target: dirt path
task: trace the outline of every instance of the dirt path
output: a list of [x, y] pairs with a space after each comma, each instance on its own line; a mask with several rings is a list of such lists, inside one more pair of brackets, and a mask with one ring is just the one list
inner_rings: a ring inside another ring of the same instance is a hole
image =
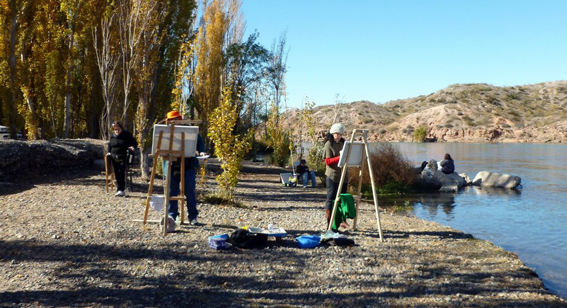
[[[100, 171], [86, 170], [38, 177], [14, 184], [3, 183], [0, 187], [0, 307], [51, 307], [55, 306], [124, 307], [192, 306], [197, 307], [258, 307], [267, 306], [290, 307], [330, 307], [391, 306], [452, 307], [456, 306], [567, 307], [565, 301], [546, 291], [535, 273], [521, 263], [515, 255], [489, 243], [440, 225], [415, 218], [381, 212], [385, 243], [379, 243], [372, 204], [362, 204], [359, 219], [359, 230], [344, 233], [357, 243], [352, 247], [321, 246], [314, 249], [299, 249], [293, 238], [303, 234], [319, 234], [324, 227], [324, 188], [309, 189], [281, 187], [278, 175], [281, 169], [247, 163], [239, 183], [238, 197], [246, 207], [240, 208], [199, 204], [201, 226], [185, 226], [163, 238], [156, 224], [145, 230], [133, 219], [142, 219], [147, 183], [138, 180], [126, 199], [104, 193], [104, 176]], [[288, 231], [289, 236], [265, 249], [216, 251], [208, 247], [207, 236], [232, 232], [239, 216], [252, 225], [265, 227], [273, 222]], [[204, 190], [214, 189], [214, 176], [208, 176]], [[159, 219], [159, 214], [152, 211], [150, 219]]]

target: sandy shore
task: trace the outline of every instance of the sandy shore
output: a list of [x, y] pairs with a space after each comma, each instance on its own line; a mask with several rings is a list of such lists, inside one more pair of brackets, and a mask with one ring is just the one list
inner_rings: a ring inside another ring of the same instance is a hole
[[[320, 234], [325, 226], [323, 209], [325, 189], [281, 187], [277, 168], [247, 162], [236, 193], [244, 208], [199, 204], [201, 226], [184, 225], [164, 238], [156, 224], [144, 230], [141, 223], [133, 220], [142, 218], [148, 183], [136, 178], [133, 192], [123, 199], [104, 192], [104, 174], [96, 169], [36, 176], [25, 181], [0, 184], [0, 307], [7, 307], [158, 307], [162, 306], [221, 307], [372, 307], [384, 306], [447, 307], [463, 306], [534, 307], [567, 307], [564, 300], [546, 290], [534, 272], [521, 263], [515, 254], [456, 230], [412, 217], [381, 211], [384, 242], [379, 243], [373, 204], [362, 204], [359, 216], [359, 230], [343, 233], [357, 243], [352, 247], [321, 246], [314, 249], [299, 249], [293, 238], [303, 234]], [[215, 251], [208, 247], [207, 236], [232, 232], [239, 216], [252, 225], [265, 227], [272, 222], [286, 229], [289, 236], [265, 249]], [[215, 187], [213, 174], [208, 176], [200, 191], [210, 191]], [[160, 214], [152, 211], [149, 219], [158, 219]]]

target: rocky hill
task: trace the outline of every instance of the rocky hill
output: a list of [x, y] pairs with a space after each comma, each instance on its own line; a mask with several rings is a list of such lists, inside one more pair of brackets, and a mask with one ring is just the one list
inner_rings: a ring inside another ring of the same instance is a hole
[[[336, 122], [343, 122], [348, 130], [355, 128], [370, 130], [370, 141], [413, 141], [414, 130], [421, 126], [427, 130], [427, 137], [442, 142], [567, 142], [567, 80], [522, 86], [500, 87], [484, 84], [456, 84], [431, 94], [379, 104], [363, 101], [341, 104], [314, 107], [314, 121], [321, 137], [330, 126], [336, 116]], [[284, 118], [289, 123], [298, 123], [301, 110], [294, 109], [287, 112]]]

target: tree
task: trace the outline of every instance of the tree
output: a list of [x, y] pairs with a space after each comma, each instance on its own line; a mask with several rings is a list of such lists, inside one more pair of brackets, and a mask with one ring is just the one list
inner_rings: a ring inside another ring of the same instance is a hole
[[[225, 2], [224, 0], [214, 0], [210, 3], [205, 0], [203, 2], [203, 14], [198, 32], [194, 44], [196, 63], [195, 73], [193, 78], [195, 105], [200, 118], [206, 123], [209, 123], [210, 117], [213, 110], [219, 105], [221, 93], [222, 82], [222, 75], [224, 59], [223, 50], [225, 38], [229, 23], [226, 15], [223, 10]], [[205, 126], [203, 135], [208, 136], [207, 130]]]
[[274, 101], [271, 106], [270, 112], [266, 126], [267, 126], [267, 140], [268, 146], [273, 149], [272, 159], [274, 164], [283, 167], [286, 163], [289, 157], [290, 149], [292, 145], [291, 135], [289, 131], [284, 128], [282, 123], [279, 120], [280, 113], [278, 107]]
[[[120, 44], [122, 67], [123, 101], [121, 118], [125, 126], [128, 126], [128, 119], [127, 114], [130, 103], [130, 93], [134, 80], [133, 73], [133, 69], [138, 66], [139, 57], [146, 52], [138, 48], [142, 39], [142, 35], [146, 31], [154, 13], [154, 9], [157, 3], [157, 0], [120, 0], [118, 9], [119, 23]], [[159, 17], [154, 15], [154, 18]]]
[[160, 1], [155, 5], [148, 5], [145, 9], [152, 9], [150, 21], [142, 33], [139, 48], [140, 57], [136, 67], [137, 74], [136, 79], [136, 88], [138, 96], [138, 103], [136, 109], [136, 133], [141, 151], [141, 163], [142, 177], [146, 179], [149, 175], [149, 163], [148, 156], [151, 139], [150, 132], [152, 126], [156, 120], [156, 113], [163, 114], [171, 105], [174, 99], [172, 92], [175, 86], [175, 75], [177, 59], [180, 57], [181, 47], [186, 42], [186, 32], [193, 19], [191, 12], [195, 6], [194, 1], [184, 0], [172, 0], [168, 1]]
[[424, 142], [425, 139], [427, 134], [427, 129], [421, 126], [417, 128], [416, 128], [414, 132], [414, 140], [417, 142]]
[[276, 44], [275, 39], [272, 46], [270, 63], [268, 69], [268, 78], [274, 89], [274, 97], [276, 106], [279, 110], [282, 93], [281, 92], [285, 85], [285, 75], [287, 71], [287, 56], [288, 52], [285, 47], [287, 39], [287, 33], [283, 32], [280, 37]]
[[75, 65], [75, 58], [74, 54], [76, 53], [75, 38], [77, 27], [81, 23], [77, 23], [78, 18], [80, 15], [81, 9], [84, 3], [84, 0], [60, 0], [61, 2], [60, 6], [62, 11], [66, 14], [67, 20], [67, 28], [65, 32], [65, 36], [68, 42], [67, 46], [67, 66], [65, 90], [65, 114], [63, 138], [67, 138], [69, 136], [71, 112], [71, 91], [72, 75]]
[[[233, 94], [239, 93], [238, 99], [232, 98], [238, 103], [236, 107], [239, 114], [248, 113], [250, 116], [257, 108], [252, 97], [256, 93], [249, 93], [249, 88], [255, 84], [260, 83], [264, 75], [268, 62], [269, 52], [263, 47], [255, 42], [258, 37], [258, 33], [256, 32], [249, 36], [246, 42], [242, 43], [234, 43], [229, 46], [226, 52], [227, 72], [227, 83], [230, 87]], [[240, 117], [236, 125], [242, 124], [241, 130], [246, 131], [254, 126], [250, 118], [247, 123], [240, 123], [247, 117]]]
[[223, 92], [221, 103], [212, 113], [210, 119], [209, 137], [215, 145], [215, 154], [221, 162], [221, 167], [224, 171], [216, 179], [220, 188], [221, 196], [229, 201], [233, 201], [234, 195], [234, 189], [238, 182], [237, 177], [242, 167], [242, 162], [244, 155], [251, 149], [252, 133], [251, 131], [243, 135], [236, 134], [233, 129], [235, 126], [239, 115], [236, 109], [235, 102], [231, 99], [232, 95], [230, 88], [225, 88]]
[[93, 30], [95, 52], [97, 65], [100, 73], [103, 101], [104, 99], [104, 106], [100, 121], [101, 136], [106, 140], [109, 136], [109, 129], [113, 120], [114, 116], [113, 112], [117, 97], [116, 92], [116, 85], [118, 72], [117, 72], [120, 55], [115, 46], [116, 39], [113, 35], [116, 26], [115, 21], [116, 14], [113, 12], [107, 12], [106, 16], [103, 16], [100, 26], [100, 33], [101, 37], [100, 44], [98, 48], [98, 31], [96, 27]]

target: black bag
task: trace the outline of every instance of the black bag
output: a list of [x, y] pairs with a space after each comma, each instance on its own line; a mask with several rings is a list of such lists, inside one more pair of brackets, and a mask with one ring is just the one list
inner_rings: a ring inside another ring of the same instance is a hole
[[243, 229], [239, 229], [233, 232], [229, 237], [228, 242], [237, 247], [242, 248], [248, 249], [257, 248], [264, 248], [267, 243], [268, 235], [266, 234], [251, 233], [247, 230]]

